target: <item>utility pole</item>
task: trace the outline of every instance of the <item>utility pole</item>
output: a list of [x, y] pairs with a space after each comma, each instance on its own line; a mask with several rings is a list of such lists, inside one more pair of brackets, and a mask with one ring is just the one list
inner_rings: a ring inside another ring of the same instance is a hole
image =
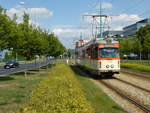
[[[102, 32], [103, 31], [102, 17], [104, 17], [107, 18], [107, 15], [90, 15], [90, 14], [87, 14], [82, 16], [91, 16], [93, 18], [93, 22], [94, 22], [94, 20], [97, 20], [95, 18], [97, 18], [100, 17], [100, 24], [99, 25], [101, 26], [96, 28], [100, 28], [100, 38], [103, 38], [103, 33]], [[93, 29], [94, 28], [93, 25], [92, 25], [92, 32], [93, 32]], [[92, 34], [94, 36], [93, 33]], [[94, 24], [92, 23], [92, 24]]]
[[[92, 36], [94, 36], [93, 33], [93, 28], [94, 20], [97, 20], [94, 18], [98, 18], [99, 16], [100, 20], [99, 25], [100, 31], [99, 29], [100, 37], [98, 38], [103, 38], [103, 24], [102, 17], [108, 18], [107, 17], [107, 15], [102, 15], [102, 5], [101, 0], [100, 1], [100, 9], [99, 13], [101, 14], [96, 15], [92, 15], [88, 14], [82, 15], [85, 16], [91, 16], [93, 18], [92, 29]], [[96, 27], [96, 29], [97, 29], [97, 28]]]
[[103, 38], [103, 31], [102, 33], [103, 29], [102, 27], [103, 27], [102, 19], [102, 15], [101, 17], [102, 13], [102, 7], [101, 0], [100, 1], [100, 38]]

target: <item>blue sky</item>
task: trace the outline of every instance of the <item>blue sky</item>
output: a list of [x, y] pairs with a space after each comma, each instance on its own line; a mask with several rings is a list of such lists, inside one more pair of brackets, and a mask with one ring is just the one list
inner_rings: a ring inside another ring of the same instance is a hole
[[[68, 48], [74, 48], [73, 42], [79, 39], [81, 33], [85, 39], [89, 37], [91, 37], [91, 28], [90, 22], [91, 24], [91, 18], [89, 18], [89, 17], [84, 20], [81, 19], [81, 15], [84, 14], [94, 14], [99, 13], [99, 0], [0, 0], [0, 5], [8, 10], [7, 12], [10, 17], [15, 13], [18, 14], [19, 18], [18, 17], [18, 22], [22, 21], [21, 15], [22, 16], [23, 11], [25, 11], [29, 13], [31, 17], [31, 23], [34, 24], [41, 26], [44, 29], [48, 29], [56, 34], [61, 42]], [[113, 17], [109, 18], [107, 22], [111, 25], [110, 26], [112, 30], [121, 30], [123, 26], [126, 26], [144, 18], [146, 18], [150, 17], [150, 10], [149, 3], [150, 5], [150, 0], [100, 0], [102, 1], [103, 13], [107, 14], [108, 15], [113, 15]], [[88, 23], [88, 26], [84, 25]], [[22, 5], [19, 4], [22, 3]]]

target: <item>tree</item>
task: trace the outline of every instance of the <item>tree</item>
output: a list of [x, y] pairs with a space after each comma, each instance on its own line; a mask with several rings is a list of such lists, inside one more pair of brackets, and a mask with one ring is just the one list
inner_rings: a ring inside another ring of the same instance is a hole
[[47, 39], [48, 43], [48, 49], [47, 53], [48, 51], [48, 56], [58, 57], [60, 55], [64, 53], [65, 49], [63, 45], [59, 42], [58, 38], [53, 35], [55, 34], [49, 34]]
[[10, 53], [6, 52], [4, 57], [6, 62], [7, 61], [10, 59], [9, 54]]
[[126, 40], [122, 39], [120, 41], [120, 51], [121, 55], [125, 54], [128, 55], [132, 52], [133, 46], [132, 47], [133, 41], [127, 37], [127, 39]]
[[149, 40], [150, 36], [149, 38], [150, 34], [150, 25], [146, 25], [145, 27], [141, 27], [136, 34], [137, 37], [140, 42], [143, 49], [142, 53], [144, 54], [142, 55], [146, 55], [147, 53], [147, 57], [149, 60], [149, 53], [150, 49], [149, 51], [149, 46], [150, 40], [149, 42], [150, 38]]
[[147, 56], [149, 60], [150, 59], [150, 33], [148, 34], [144, 37], [144, 47], [147, 51], [147, 55], [149, 56]]
[[30, 60], [34, 59], [36, 55], [40, 56], [44, 56], [48, 57], [50, 56], [57, 57], [64, 53], [65, 49], [65, 48], [61, 43], [58, 38], [59, 37], [54, 36], [54, 34], [49, 34], [49, 32], [33, 25], [29, 24], [29, 15], [26, 13], [24, 13], [23, 18], [23, 22], [19, 24], [17, 22], [17, 17], [15, 13], [12, 20], [6, 14], [6, 10], [1, 7], [0, 8], [0, 50], [7, 50], [11, 51], [12, 55], [11, 55], [12, 57], [21, 56], [25, 58], [26, 60]]
[[26, 60], [30, 60], [34, 58], [35, 54], [35, 47], [37, 43], [33, 36], [34, 32], [33, 27], [29, 25], [29, 15], [25, 13], [24, 12], [23, 21], [24, 19], [23, 23], [19, 24], [21, 35], [18, 41], [17, 45], [19, 49], [17, 50], [20, 55], [25, 57]]
[[134, 38], [133, 47], [133, 52], [136, 54], [140, 55], [140, 61], [141, 59], [141, 53], [143, 50], [143, 48], [139, 40], [136, 36], [135, 34]]
[[2, 50], [7, 49], [8, 43], [8, 41], [7, 40], [11, 31], [10, 26], [11, 26], [11, 22], [9, 17], [6, 15], [5, 10], [5, 8], [4, 10], [1, 6], [0, 9], [0, 49]]

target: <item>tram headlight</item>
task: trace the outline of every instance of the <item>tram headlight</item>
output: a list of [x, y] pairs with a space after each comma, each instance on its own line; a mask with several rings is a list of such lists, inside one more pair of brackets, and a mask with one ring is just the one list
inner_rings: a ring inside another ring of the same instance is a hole
[[106, 65], [106, 68], [109, 68], [109, 65]]
[[114, 68], [114, 65], [112, 63], [111, 68]]

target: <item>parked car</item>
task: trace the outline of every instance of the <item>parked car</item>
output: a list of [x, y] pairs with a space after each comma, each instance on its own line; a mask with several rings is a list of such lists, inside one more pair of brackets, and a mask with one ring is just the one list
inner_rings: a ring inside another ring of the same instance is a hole
[[19, 63], [14, 60], [10, 60], [7, 62], [6, 63], [4, 66], [5, 70], [6, 69], [12, 68], [19, 67]]
[[138, 55], [134, 54], [135, 53], [130, 53], [130, 55], [128, 55], [128, 59], [133, 59], [131, 60], [135, 59], [138, 59]]

